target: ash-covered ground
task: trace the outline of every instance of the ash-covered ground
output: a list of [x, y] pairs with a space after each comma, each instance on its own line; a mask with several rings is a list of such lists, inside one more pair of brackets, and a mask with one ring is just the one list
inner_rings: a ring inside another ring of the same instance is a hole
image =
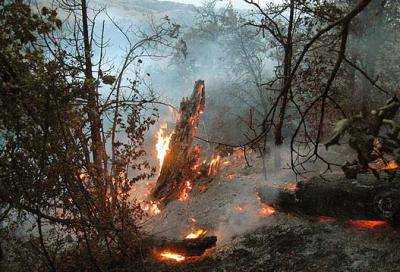
[[334, 219], [301, 217], [279, 212], [265, 213], [263, 204], [257, 196], [257, 190], [266, 186], [286, 186], [289, 190], [295, 181], [289, 170], [283, 170], [265, 179], [262, 170], [261, 164], [254, 160], [251, 167], [247, 167], [243, 159], [238, 157], [229, 157], [230, 163], [222, 167], [218, 176], [208, 184], [197, 184], [186, 202], [176, 201], [168, 204], [162, 212], [144, 223], [144, 229], [160, 238], [175, 239], [183, 239], [188, 233], [197, 228], [205, 229], [208, 235], [216, 235], [218, 239], [217, 246], [195, 261], [188, 263], [164, 263], [151, 257], [145, 260], [147, 271], [400, 271], [400, 237], [398, 231], [387, 225], [374, 228], [357, 228]]

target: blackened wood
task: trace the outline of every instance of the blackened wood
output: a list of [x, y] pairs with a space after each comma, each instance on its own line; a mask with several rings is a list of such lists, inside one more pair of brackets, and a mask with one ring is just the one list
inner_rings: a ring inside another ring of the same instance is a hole
[[362, 174], [355, 180], [335, 176], [325, 177], [315, 177], [307, 181], [302, 181], [297, 183], [297, 190], [293, 191], [264, 188], [259, 191], [260, 199], [271, 204], [280, 211], [291, 212], [312, 216], [328, 216], [341, 219], [385, 220], [394, 225], [400, 225], [400, 177], [397, 176], [393, 177], [386, 175], [379, 180], [371, 174]]
[[156, 245], [155, 251], [160, 252], [165, 250], [180, 254], [186, 257], [198, 257], [203, 255], [207, 249], [210, 249], [216, 246], [217, 238], [216, 236], [204, 236], [206, 237], [201, 237], [194, 239], [186, 239], [179, 241], [165, 241], [161, 242], [157, 247]]
[[205, 90], [204, 81], [199, 80], [195, 84], [193, 92], [190, 98], [184, 98], [181, 103], [180, 108], [180, 118], [175, 127], [170, 141], [169, 148], [165, 156], [161, 170], [156, 185], [151, 194], [151, 198], [165, 204], [178, 197], [184, 186], [187, 181], [193, 181], [197, 173], [194, 169], [199, 160], [199, 149], [193, 146], [193, 142], [202, 112], [204, 111], [205, 103]]

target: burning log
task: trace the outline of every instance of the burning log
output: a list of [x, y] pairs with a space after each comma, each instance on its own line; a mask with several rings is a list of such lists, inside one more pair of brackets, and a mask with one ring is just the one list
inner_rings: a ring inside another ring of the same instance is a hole
[[207, 249], [215, 247], [217, 240], [217, 236], [201, 236], [196, 238], [187, 238], [181, 241], [165, 242], [161, 245], [156, 247], [153, 251], [155, 258], [162, 261], [171, 262], [181, 262], [194, 260], [204, 255]]
[[400, 225], [400, 184], [399, 179], [388, 176], [378, 181], [370, 174], [359, 175], [358, 180], [350, 180], [346, 178], [331, 177], [325, 178], [319, 177], [315, 177], [307, 181], [298, 182], [295, 190], [278, 190], [274, 192], [268, 188], [259, 191], [259, 195], [263, 202], [273, 203], [276, 208], [281, 211], [298, 213], [303, 215], [332, 217], [341, 220], [353, 219], [354, 220], [384, 220], [396, 226]]
[[165, 155], [159, 176], [155, 187], [151, 193], [151, 198], [161, 203], [166, 204], [170, 201], [177, 198], [182, 200], [186, 199], [188, 193], [192, 187], [192, 183], [196, 176], [199, 163], [199, 157], [200, 149], [192, 145], [201, 114], [204, 110], [205, 104], [205, 89], [204, 82], [200, 80], [195, 83], [193, 92], [190, 99], [184, 98], [181, 103], [180, 108], [180, 118], [175, 127], [169, 143], [169, 148]]

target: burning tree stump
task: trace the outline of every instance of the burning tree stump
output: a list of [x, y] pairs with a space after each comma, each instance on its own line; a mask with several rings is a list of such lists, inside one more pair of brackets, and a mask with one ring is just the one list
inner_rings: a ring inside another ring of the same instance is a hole
[[187, 195], [197, 174], [197, 167], [199, 163], [200, 148], [193, 146], [193, 142], [201, 114], [204, 110], [205, 104], [205, 88], [204, 81], [199, 80], [195, 84], [193, 92], [190, 98], [184, 98], [181, 103], [180, 108], [180, 118], [175, 127], [170, 141], [169, 148], [164, 158], [163, 164], [156, 185], [151, 194], [151, 198], [163, 204], [167, 204], [171, 200], [179, 198], [184, 199]]
[[260, 191], [260, 196], [263, 201], [273, 203], [276, 208], [282, 211], [291, 212], [312, 216], [327, 216], [339, 219], [376, 220], [385, 220], [397, 227], [400, 223], [400, 182], [399, 178], [392, 179], [388, 176], [378, 181], [375, 177], [370, 174], [359, 175], [358, 180], [350, 180], [346, 178], [330, 177], [327, 178], [315, 177], [307, 181], [299, 182], [295, 191], [282, 190], [274, 194], [266, 188]]

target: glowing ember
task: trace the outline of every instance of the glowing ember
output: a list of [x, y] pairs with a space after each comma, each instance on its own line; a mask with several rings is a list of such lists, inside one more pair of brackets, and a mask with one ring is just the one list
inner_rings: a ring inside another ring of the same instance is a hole
[[332, 222], [336, 221], [336, 219], [332, 217], [326, 216], [319, 216], [318, 221], [318, 222], [323, 223], [328, 222]]
[[157, 215], [161, 213], [161, 211], [159, 207], [157, 202], [153, 201], [148, 201], [150, 202], [146, 202], [142, 203], [142, 209], [149, 214], [155, 216], [153, 215]]
[[188, 234], [189, 235], [186, 235], [185, 239], [196, 239], [205, 235], [207, 231], [203, 229], [198, 229], [193, 232]]
[[209, 165], [208, 174], [209, 176], [213, 176], [214, 175], [218, 172], [220, 165], [220, 161], [221, 157], [219, 155], [215, 155], [217, 156], [214, 156]]
[[161, 210], [159, 208], [157, 203], [153, 202], [152, 202], [150, 206], [150, 209], [149, 210], [151, 214], [156, 215], [161, 213]]
[[229, 173], [231, 174], [227, 174], [226, 177], [228, 180], [234, 180], [234, 179], [236, 175], [233, 173]]
[[198, 173], [196, 174], [200, 174], [200, 169], [202, 165], [202, 162], [200, 160], [201, 147], [197, 145], [196, 145], [193, 150], [194, 161], [192, 166], [191, 169], [192, 171]]
[[167, 131], [167, 125], [165, 122], [160, 128], [157, 133], [157, 142], [156, 144], [157, 156], [159, 163], [159, 167], [161, 170], [163, 163], [163, 161], [168, 150], [169, 150], [169, 146], [170, 140], [172, 134], [168, 135], [167, 134], [166, 129]]
[[159, 255], [161, 260], [180, 262], [184, 261], [186, 258], [185, 256], [178, 253], [177, 253], [170, 251], [166, 250], [161, 252], [160, 253]]
[[384, 168], [382, 169], [387, 170], [396, 170], [400, 168], [400, 167], [398, 163], [392, 160], [393, 161], [388, 162]]
[[188, 199], [189, 195], [189, 193], [192, 189], [192, 185], [191, 181], [186, 181], [184, 184], [184, 186], [180, 193], [178, 197], [178, 200], [182, 201], [186, 201]]
[[287, 183], [282, 186], [284, 190], [290, 191], [294, 191], [298, 190], [298, 186], [297, 183], [293, 182], [289, 182], [291, 183]]
[[273, 207], [268, 205], [264, 203], [263, 203], [261, 207], [261, 210], [259, 211], [259, 215], [264, 216], [269, 216], [273, 215], [276, 211]]
[[400, 166], [396, 161], [392, 160], [388, 162], [386, 162], [380, 159], [380, 160], [373, 162], [369, 164], [369, 167], [374, 170], [389, 171], [395, 171], [399, 169], [400, 169]]
[[81, 169], [82, 170], [78, 171], [77, 175], [80, 181], [84, 182], [88, 182], [90, 179], [90, 175], [85, 171], [87, 170]]
[[375, 229], [385, 227], [389, 226], [388, 225], [388, 223], [386, 221], [378, 220], [349, 220], [348, 223], [351, 226], [360, 229]]
[[208, 184], [202, 184], [198, 186], [198, 188], [199, 192], [203, 193], [204, 192], [208, 189]]
[[240, 213], [244, 212], [245, 210], [246, 209], [242, 206], [238, 205], [234, 207], [235, 211], [236, 211]]

